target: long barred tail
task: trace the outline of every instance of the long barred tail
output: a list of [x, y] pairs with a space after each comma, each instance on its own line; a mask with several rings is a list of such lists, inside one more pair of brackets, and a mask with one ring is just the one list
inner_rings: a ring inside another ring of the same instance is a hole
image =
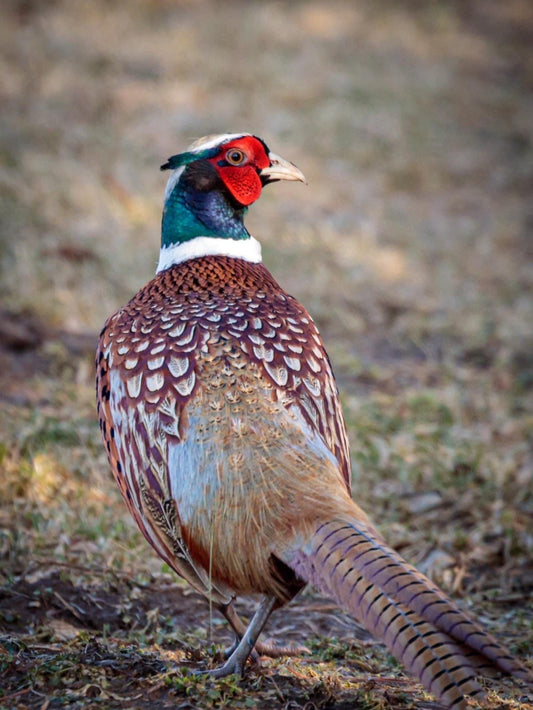
[[464, 695], [477, 696], [482, 690], [475, 677], [481, 671], [496, 667], [507, 673], [531, 682], [532, 678], [528, 670], [510, 655], [507, 649], [454, 605], [435, 584], [406, 562], [380, 539], [372, 529], [358, 521], [335, 520], [320, 525], [305, 546], [286, 560], [298, 575], [333, 598], [352, 613], [374, 635], [381, 640], [406, 669], [445, 705], [456, 710], [465, 710], [467, 706]]

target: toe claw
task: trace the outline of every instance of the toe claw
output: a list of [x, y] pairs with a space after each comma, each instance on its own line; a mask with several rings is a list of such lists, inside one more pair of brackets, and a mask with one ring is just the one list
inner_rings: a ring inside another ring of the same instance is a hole
[[241, 678], [244, 676], [244, 667], [239, 663], [229, 659], [223, 665], [217, 668], [208, 670], [196, 671], [195, 674], [208, 676], [214, 679], [220, 679], [231, 675], [235, 675]]

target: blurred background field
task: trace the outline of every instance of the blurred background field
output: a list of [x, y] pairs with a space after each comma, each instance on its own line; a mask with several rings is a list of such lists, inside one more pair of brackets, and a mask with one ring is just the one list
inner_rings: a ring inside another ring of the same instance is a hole
[[[267, 663], [244, 681], [207, 681], [184, 675], [183, 668], [206, 668], [213, 644], [231, 640], [203, 602], [166, 571], [131, 523], [109, 474], [94, 412], [93, 353], [102, 322], [153, 275], [158, 256], [160, 215], [165, 179], [158, 166], [197, 137], [213, 132], [251, 131], [303, 170], [310, 184], [270, 186], [248, 215], [248, 228], [262, 242], [265, 263], [284, 287], [308, 307], [322, 331], [342, 392], [355, 472], [354, 495], [399, 550], [456, 597], [526, 660], [533, 653], [533, 300], [533, 62], [533, 5], [527, 0], [341, 2], [337, 0], [251, 1], [91, 0], [5, 0], [0, 29], [0, 707], [179, 707], [392, 708], [431, 707], [421, 690], [350, 619], [310, 592], [276, 615], [269, 630], [274, 640], [307, 643], [313, 655]], [[529, 707], [523, 690], [506, 681], [490, 681], [489, 707]]]

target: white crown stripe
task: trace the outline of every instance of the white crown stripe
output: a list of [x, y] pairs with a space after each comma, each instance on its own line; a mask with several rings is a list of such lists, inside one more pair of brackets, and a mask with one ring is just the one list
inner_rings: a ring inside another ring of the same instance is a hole
[[226, 238], [199, 236], [188, 241], [163, 247], [161, 249], [156, 274], [173, 266], [188, 260], [205, 256], [226, 256], [243, 259], [252, 263], [260, 263], [262, 259], [260, 243], [254, 238], [237, 240]]
[[220, 145], [220, 146], [231, 141], [251, 135], [250, 133], [242, 132], [244, 133], [224, 134], [214, 134], [198, 139], [191, 144], [187, 150], [191, 152], [200, 152]]

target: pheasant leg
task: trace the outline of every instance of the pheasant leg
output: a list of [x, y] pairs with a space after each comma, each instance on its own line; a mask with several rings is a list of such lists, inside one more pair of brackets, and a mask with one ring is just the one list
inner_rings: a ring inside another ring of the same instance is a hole
[[264, 597], [261, 602], [245, 632], [234, 650], [224, 664], [219, 668], [208, 672], [213, 678], [220, 678], [232, 674], [243, 675], [245, 665], [247, 660], [253, 652], [258, 638], [277, 602], [276, 597]]
[[[292, 646], [279, 646], [274, 643], [256, 641], [254, 648], [251, 653], [251, 657], [253, 661], [258, 662], [258, 656], [266, 656], [272, 658], [278, 658], [286, 656], [293, 657], [308, 653], [311, 651], [304, 645]], [[230, 658], [233, 653], [246, 633], [247, 627], [235, 610], [232, 602], [219, 606], [219, 610], [226, 619], [236, 634], [236, 639], [232, 646], [227, 649], [224, 654], [226, 659]]]

